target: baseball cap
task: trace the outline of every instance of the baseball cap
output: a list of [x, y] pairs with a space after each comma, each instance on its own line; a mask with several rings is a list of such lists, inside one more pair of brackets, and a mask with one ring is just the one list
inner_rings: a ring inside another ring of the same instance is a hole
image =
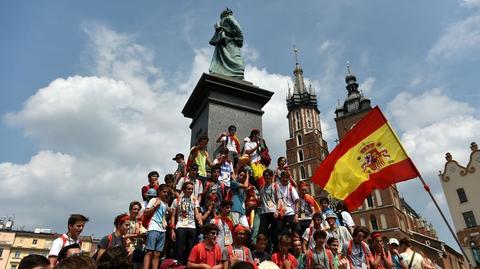
[[184, 159], [184, 155], [181, 153], [177, 153], [172, 159], [172, 160], [176, 160], [178, 158]]
[[337, 217], [336, 213], [332, 212], [328, 212], [327, 214], [326, 212], [325, 219], [332, 218], [338, 219], [337, 218]]
[[388, 244], [393, 244], [400, 245], [398, 240], [395, 238], [390, 238], [388, 242]]

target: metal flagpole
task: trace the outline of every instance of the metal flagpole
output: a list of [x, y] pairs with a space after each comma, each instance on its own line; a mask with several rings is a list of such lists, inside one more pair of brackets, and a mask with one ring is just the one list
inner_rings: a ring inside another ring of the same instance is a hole
[[471, 263], [462, 246], [453, 230], [439, 206], [436, 200], [432, 194], [430, 190], [430, 188], [426, 183], [420, 174], [419, 174], [418, 178], [419, 178], [425, 190], [429, 195], [440, 214], [447, 226], [449, 230], [459, 247], [463, 255], [471, 267], [472, 267], [472, 263]]

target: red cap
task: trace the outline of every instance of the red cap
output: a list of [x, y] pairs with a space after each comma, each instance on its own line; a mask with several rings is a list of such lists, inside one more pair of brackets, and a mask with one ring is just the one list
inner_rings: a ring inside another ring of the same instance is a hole
[[236, 225], [238, 226], [235, 226], [233, 233], [236, 234], [243, 231], [247, 231], [249, 230], [245, 227], [241, 225]]

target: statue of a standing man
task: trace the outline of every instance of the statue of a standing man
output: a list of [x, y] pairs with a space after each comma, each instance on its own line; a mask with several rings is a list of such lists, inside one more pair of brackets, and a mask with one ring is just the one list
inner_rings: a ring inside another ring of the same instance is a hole
[[240, 26], [233, 16], [233, 12], [228, 8], [222, 12], [220, 16], [221, 20], [215, 24], [215, 32], [209, 43], [215, 47], [214, 55], [213, 55], [209, 71], [212, 74], [219, 74], [237, 78], [244, 79], [244, 63], [239, 49], [243, 46], [243, 34]]

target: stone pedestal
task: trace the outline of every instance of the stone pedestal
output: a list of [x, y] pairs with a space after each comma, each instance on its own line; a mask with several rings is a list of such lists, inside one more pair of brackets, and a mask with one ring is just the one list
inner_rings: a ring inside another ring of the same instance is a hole
[[199, 137], [207, 134], [209, 138], [208, 151], [213, 159], [218, 151], [219, 144], [215, 143], [221, 132], [226, 132], [229, 125], [233, 125], [237, 126], [237, 136], [242, 144], [244, 138], [248, 136], [253, 128], [262, 129], [262, 117], [263, 113], [262, 108], [270, 99], [274, 93], [260, 88], [247, 81], [219, 75], [208, 74], [204, 73], [201, 77], [183, 109], [182, 113], [185, 117], [193, 119], [190, 125], [191, 133], [191, 146], [195, 145]]

